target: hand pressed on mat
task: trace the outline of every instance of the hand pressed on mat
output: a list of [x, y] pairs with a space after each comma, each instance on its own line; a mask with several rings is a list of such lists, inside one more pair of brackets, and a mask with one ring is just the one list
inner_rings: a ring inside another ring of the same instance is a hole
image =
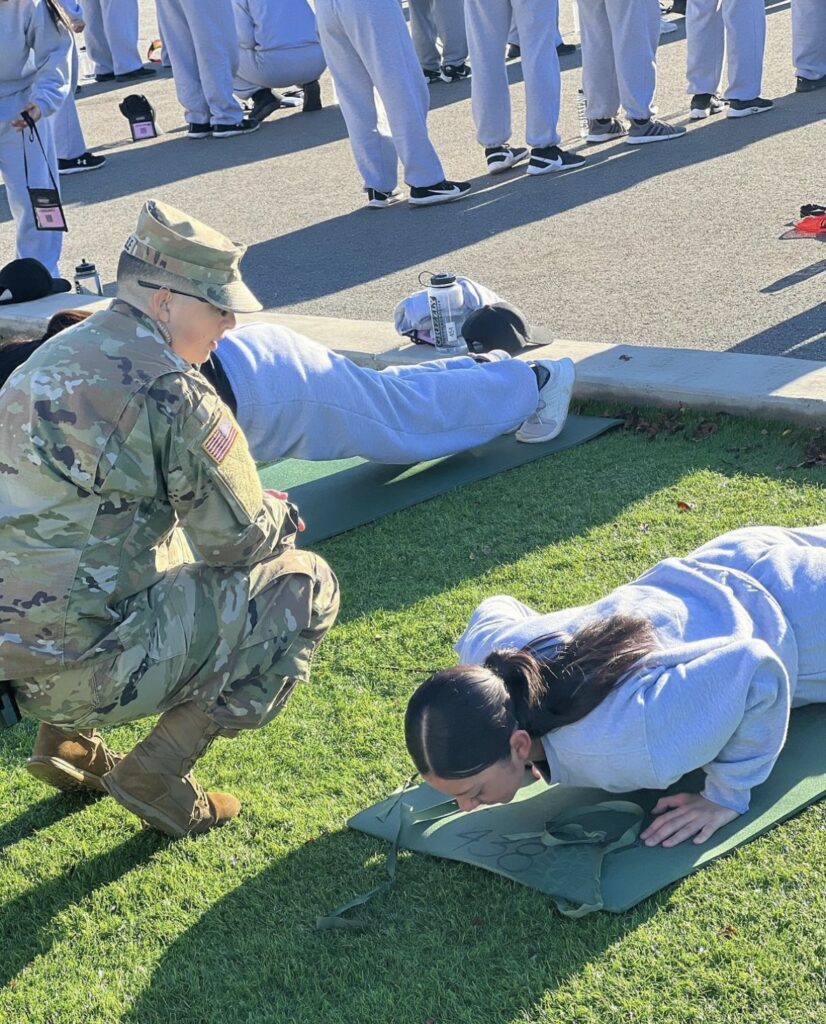
[[695, 844], [703, 843], [713, 835], [718, 829], [739, 817], [738, 812], [711, 802], [701, 795], [693, 793], [681, 793], [662, 797], [652, 809], [652, 814], [660, 816], [640, 834], [640, 838], [648, 847], [660, 844], [664, 847], [673, 847], [692, 837]]

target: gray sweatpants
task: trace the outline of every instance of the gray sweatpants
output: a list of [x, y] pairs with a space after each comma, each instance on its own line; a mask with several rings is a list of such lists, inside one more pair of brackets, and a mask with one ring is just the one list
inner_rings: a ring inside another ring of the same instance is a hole
[[647, 119], [653, 115], [653, 103], [656, 86], [656, 53], [659, 40], [661, 13], [658, 0], [579, 0], [583, 78], [583, 86], [589, 118], [608, 118], [617, 116], [621, 105], [630, 118]]
[[240, 52], [238, 70], [234, 80], [234, 92], [243, 98], [251, 97], [260, 88], [275, 89], [304, 84], [317, 80], [324, 72], [326, 64], [321, 46], [316, 44], [266, 50], [241, 48]]
[[52, 127], [56, 154], [58, 159], [75, 159], [88, 151], [79, 119], [75, 95], [79, 72], [79, 59], [76, 45], [73, 43], [70, 54], [70, 91], [64, 103], [52, 117]]
[[142, 65], [138, 44], [139, 29], [137, 0], [80, 0], [85, 25], [84, 34], [87, 53], [95, 66], [95, 74], [121, 74], [135, 70]]
[[269, 462], [285, 457], [324, 461], [358, 456], [386, 464], [405, 464], [441, 457], [488, 441], [516, 427], [536, 410], [538, 400], [537, 379], [529, 364], [516, 358], [482, 365], [465, 356], [378, 371], [358, 365], [322, 345], [279, 325], [256, 323], [236, 326], [219, 341], [217, 353], [237, 401], [237, 418], [256, 461]]
[[760, 95], [762, 80], [766, 27], [764, 0], [688, 0], [686, 17], [688, 94], [718, 93], [721, 84], [724, 55], [728, 58], [728, 87], [725, 92], [725, 99], [748, 100]]
[[[464, 0], [408, 0], [411, 35], [421, 66], [428, 71], [438, 71], [441, 65], [456, 65], [464, 63], [468, 56], [468, 46], [465, 22]], [[437, 38], [441, 42], [442, 52], [437, 48]]]
[[410, 186], [427, 187], [445, 180], [444, 170], [427, 133], [428, 91], [398, 0], [316, 0], [316, 15], [320, 40], [335, 84], [342, 113], [346, 123], [354, 158], [365, 187], [390, 192], [397, 184], [397, 162], [402, 162], [405, 182]]
[[511, 107], [505, 53], [513, 18], [520, 41], [526, 101], [526, 141], [530, 147], [544, 147], [558, 144], [560, 138], [557, 129], [559, 115], [561, 78], [556, 46], [558, 0], [466, 0], [466, 17], [470, 60], [473, 69], [472, 84], [472, 112], [480, 145], [490, 147], [506, 144], [511, 136]]
[[228, 125], [240, 122], [243, 116], [242, 108], [233, 94], [233, 81], [238, 65], [239, 48], [231, 0], [209, 0], [207, 15], [203, 0], [156, 0], [158, 24], [173, 70], [176, 93], [188, 123]]
[[826, 76], [826, 0], [791, 0], [793, 60], [797, 76], [813, 80]]

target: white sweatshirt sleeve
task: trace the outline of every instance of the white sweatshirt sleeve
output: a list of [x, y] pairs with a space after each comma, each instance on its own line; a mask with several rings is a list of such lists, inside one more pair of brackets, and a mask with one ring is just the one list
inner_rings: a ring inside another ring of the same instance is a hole
[[251, 12], [248, 0], [233, 0], [233, 10], [240, 49], [252, 50], [256, 48], [255, 22]]
[[70, 84], [69, 59], [71, 41], [68, 31], [54, 22], [44, 2], [35, 6], [34, 14], [29, 24], [27, 39], [32, 52], [37, 73], [29, 98], [40, 107], [44, 118], [53, 114], [63, 103], [68, 96]]
[[537, 613], [514, 598], [507, 595], [496, 595], [486, 599], [475, 609], [467, 626], [454, 648], [462, 664], [481, 664], [492, 650], [497, 646], [496, 637], [508, 626], [521, 620], [536, 617]]
[[747, 639], [735, 641], [662, 671], [646, 699], [646, 734], [654, 768], [666, 787], [690, 770], [702, 765], [707, 777], [703, 793], [708, 800], [741, 813], [748, 809], [751, 789], [767, 778], [785, 743], [791, 704], [791, 685], [786, 667], [770, 646], [761, 640]]

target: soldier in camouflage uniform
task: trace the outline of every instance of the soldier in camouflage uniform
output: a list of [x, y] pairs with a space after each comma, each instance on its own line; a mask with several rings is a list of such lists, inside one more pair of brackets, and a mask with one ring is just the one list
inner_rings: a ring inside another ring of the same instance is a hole
[[[238, 814], [240, 803], [229, 794], [204, 792], [190, 771], [215, 737], [264, 726], [284, 707], [298, 681], [308, 678], [311, 655], [337, 615], [339, 587], [331, 570], [317, 555], [293, 547], [299, 516], [285, 496], [262, 491], [244, 436], [229, 410], [197, 370], [238, 312], [261, 309], [240, 278], [239, 262], [244, 250], [204, 225], [159, 202], [147, 202], [120, 258], [117, 298], [110, 307], [46, 342], [11, 376], [0, 395], [0, 678], [11, 680], [21, 709], [42, 722], [28, 769], [58, 788], [88, 787], [104, 791], [160, 830], [173, 835], [204, 831]], [[95, 728], [161, 712], [160, 720], [145, 740], [123, 758], [109, 751]]]

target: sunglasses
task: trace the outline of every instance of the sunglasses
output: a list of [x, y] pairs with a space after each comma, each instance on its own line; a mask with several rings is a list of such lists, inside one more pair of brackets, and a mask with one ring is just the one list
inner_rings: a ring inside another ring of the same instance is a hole
[[138, 280], [138, 285], [152, 290], [166, 290], [173, 294], [179, 295], [192, 298], [206, 305], [224, 317], [228, 312], [205, 299], [199, 296], [172, 288], [166, 285], [161, 285], [147, 282], [142, 280]]

